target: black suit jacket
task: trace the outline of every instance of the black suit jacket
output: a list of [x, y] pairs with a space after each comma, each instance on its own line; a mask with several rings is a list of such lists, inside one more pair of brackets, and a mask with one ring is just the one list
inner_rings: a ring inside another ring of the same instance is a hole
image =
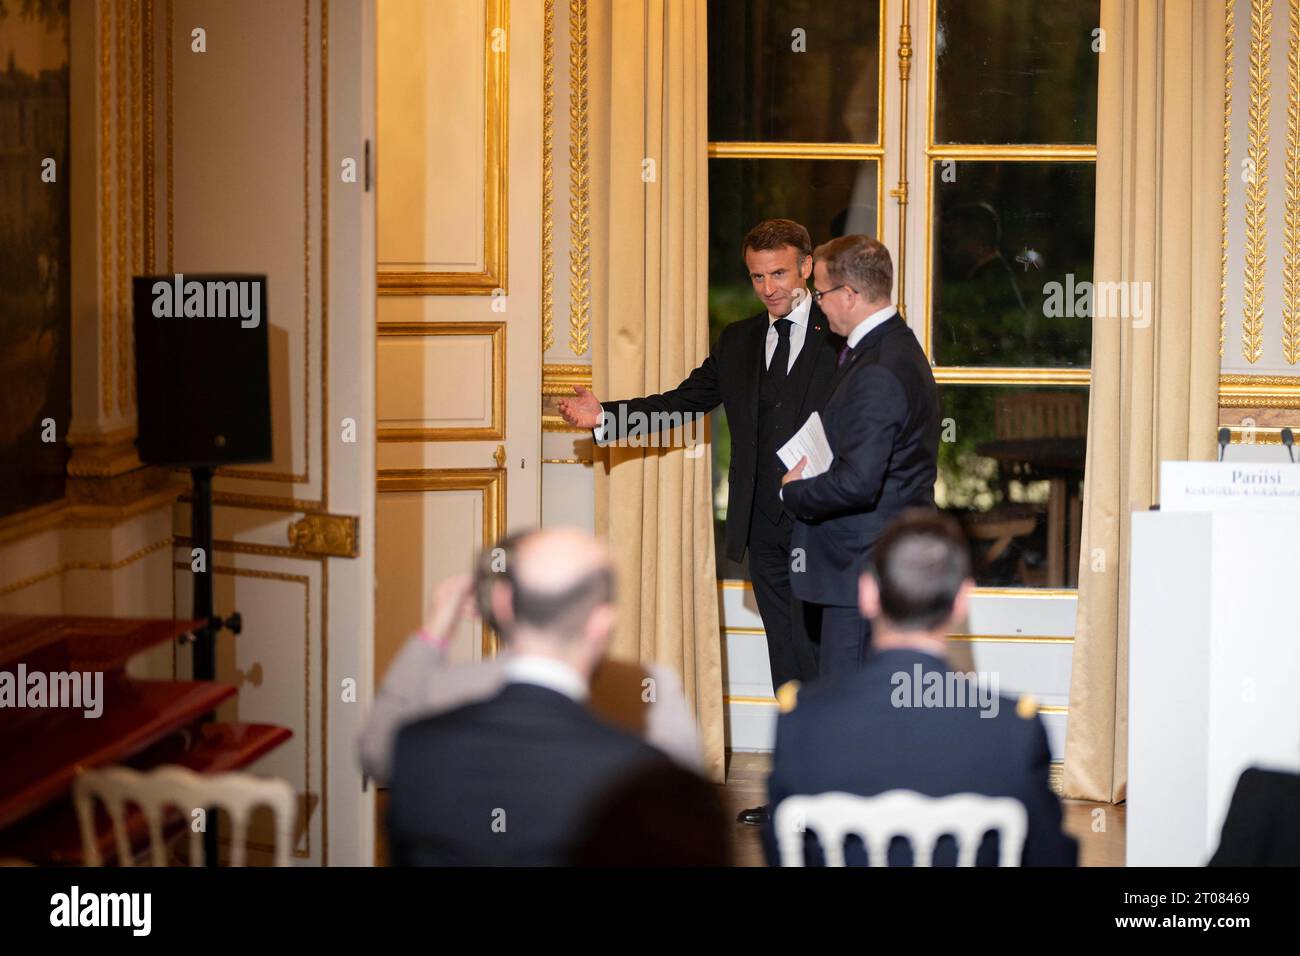
[[1209, 862], [1209, 866], [1300, 866], [1300, 775], [1290, 772], [1249, 768], [1240, 776], [1223, 825], [1219, 847]]
[[896, 313], [859, 341], [834, 376], [822, 416], [827, 439], [835, 456], [831, 467], [825, 474], [784, 485], [783, 498], [786, 509], [796, 520], [792, 535], [792, 554], [803, 548], [804, 573], [791, 573], [792, 589], [801, 600], [828, 605], [855, 606], [861, 565], [886, 525], [907, 507], [933, 506], [940, 422], [938, 392], [928, 360], [908, 325]]
[[[944, 674], [947, 665], [936, 657], [907, 649], [872, 653], [862, 670], [800, 693], [797, 708], [779, 717], [772, 773], [768, 785], [772, 813], [785, 797], [837, 791], [869, 796], [901, 788], [936, 797], [965, 792], [1015, 798], [1026, 806], [1028, 821], [1021, 865], [1075, 865], [1078, 844], [1062, 832], [1060, 803], [1048, 783], [1050, 755], [1044, 728], [1037, 715], [1025, 720], [1016, 713], [1016, 700], [1002, 697], [995, 717], [982, 717], [980, 707], [897, 707], [891, 697], [905, 685], [893, 675], [906, 674], [911, 688], [916, 672]], [[943, 838], [935, 854], [934, 865], [954, 865], [956, 858], [952, 838]], [[768, 864], [779, 864], [773, 821], [762, 830]], [[889, 865], [910, 865], [912, 852], [901, 840], [890, 848]], [[990, 833], [977, 853], [977, 865], [993, 865], [997, 844]], [[852, 839], [846, 853], [846, 864], [861, 864], [866, 856], [858, 840]], [[810, 830], [806, 840], [808, 863], [820, 864], [822, 853]]]
[[[721, 403], [725, 408], [731, 439], [726, 545], [728, 558], [739, 562], [746, 546], [755, 488], [758, 440], [757, 419], [760, 379], [766, 364], [765, 347], [770, 317], [764, 312], [724, 327], [709, 357], [674, 390], [641, 398], [601, 403], [612, 426], [605, 435], [610, 440], [626, 437], [633, 431], [619, 427], [635, 413], [707, 413]], [[794, 429], [800, 428], [812, 412], [822, 409], [835, 371], [838, 350], [843, 340], [830, 331], [829, 323], [815, 302], [811, 307], [804, 343], [786, 381], [782, 402], [796, 403]]]
[[389, 833], [395, 865], [563, 865], [570, 862], [578, 840], [601, 801], [625, 779], [665, 759], [646, 743], [596, 719], [582, 706], [555, 690], [514, 682], [490, 699], [407, 725], [397, 734], [389, 804]]

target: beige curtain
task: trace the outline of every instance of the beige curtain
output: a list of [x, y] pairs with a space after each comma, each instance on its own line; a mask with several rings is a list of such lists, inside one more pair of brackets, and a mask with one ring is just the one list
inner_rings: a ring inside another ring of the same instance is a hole
[[1130, 514], [1158, 501], [1158, 473], [1161, 460], [1211, 458], [1215, 449], [1219, 355], [1220, 233], [1223, 174], [1224, 0], [1103, 0], [1100, 14], [1107, 49], [1100, 55], [1096, 197], [1095, 279], [1149, 283], [1155, 299], [1145, 318], [1094, 318], [1091, 392], [1078, 605], [1063, 786], [1065, 796], [1110, 802], [1124, 800], [1127, 779], [1128, 617], [1128, 575]]
[[[708, 353], [707, 274], [707, 77], [705, 0], [591, 0], [588, 9], [591, 115], [592, 233], [591, 237], [593, 378], [597, 396], [616, 398], [655, 393], [677, 385]], [[677, 668], [701, 726], [708, 768], [716, 782], [723, 779], [722, 669], [711, 509], [711, 458], [707, 449], [693, 457], [682, 448], [611, 449], [596, 465], [596, 510], [598, 530], [609, 538], [619, 572], [620, 618], [613, 653], [619, 657], [656, 662]]]

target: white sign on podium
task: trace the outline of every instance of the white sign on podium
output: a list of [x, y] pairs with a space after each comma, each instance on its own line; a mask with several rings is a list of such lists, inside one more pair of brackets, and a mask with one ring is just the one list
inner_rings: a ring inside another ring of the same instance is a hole
[[1300, 623], [1293, 600], [1300, 580], [1300, 466], [1249, 463], [1163, 462], [1161, 469], [1161, 511], [1133, 513], [1130, 553], [1127, 864], [1203, 866], [1215, 850], [1237, 778], [1249, 766], [1300, 770]]

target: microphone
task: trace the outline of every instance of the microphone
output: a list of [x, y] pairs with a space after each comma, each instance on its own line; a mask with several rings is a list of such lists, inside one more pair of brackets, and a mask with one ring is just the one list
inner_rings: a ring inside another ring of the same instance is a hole
[[1293, 447], [1294, 439], [1292, 429], [1288, 427], [1281, 430], [1281, 439], [1282, 443], [1286, 448], [1290, 457], [1291, 462], [1295, 464], [1295, 459]]
[[1218, 442], [1219, 450], [1218, 461], [1223, 461], [1227, 445], [1231, 442], [1231, 431], [1229, 427], [1221, 427], [1218, 432]]

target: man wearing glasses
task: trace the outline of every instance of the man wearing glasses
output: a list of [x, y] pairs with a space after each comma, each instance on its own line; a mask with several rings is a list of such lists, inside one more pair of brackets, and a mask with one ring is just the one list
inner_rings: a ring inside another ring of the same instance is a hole
[[910, 507], [933, 508], [940, 421], [937, 387], [925, 352], [892, 304], [892, 260], [883, 243], [855, 234], [833, 239], [814, 252], [814, 300], [821, 306], [833, 331], [844, 338], [822, 416], [834, 461], [825, 473], [804, 479], [805, 458], [783, 476], [781, 496], [788, 512], [796, 519], [791, 542], [794, 554], [805, 558], [805, 570], [792, 573], [792, 593], [820, 609], [820, 671], [826, 678], [859, 668], [870, 643], [870, 624], [857, 612], [857, 581], [878, 537], [892, 519]]
[[[793, 523], [778, 497], [784, 469], [776, 452], [825, 401], [841, 341], [831, 333], [825, 317], [808, 292], [807, 281], [812, 271], [812, 246], [806, 227], [789, 220], [773, 219], [759, 223], [744, 237], [742, 253], [753, 288], [764, 311], [723, 328], [710, 356], [676, 388], [659, 395], [602, 404], [587, 388], [575, 387], [576, 397], [558, 402], [559, 411], [570, 424], [593, 429], [597, 443], [630, 436], [619, 433], [620, 422], [665, 420], [662, 413], [707, 413], [721, 403], [725, 409], [732, 439], [725, 552], [732, 561], [740, 561], [748, 547], [750, 576], [766, 636], [773, 689], [793, 680], [807, 682], [818, 676], [817, 651], [803, 617], [805, 610], [791, 591], [790, 538]], [[739, 821], [759, 826], [764, 821], [763, 807], [742, 812]]]

